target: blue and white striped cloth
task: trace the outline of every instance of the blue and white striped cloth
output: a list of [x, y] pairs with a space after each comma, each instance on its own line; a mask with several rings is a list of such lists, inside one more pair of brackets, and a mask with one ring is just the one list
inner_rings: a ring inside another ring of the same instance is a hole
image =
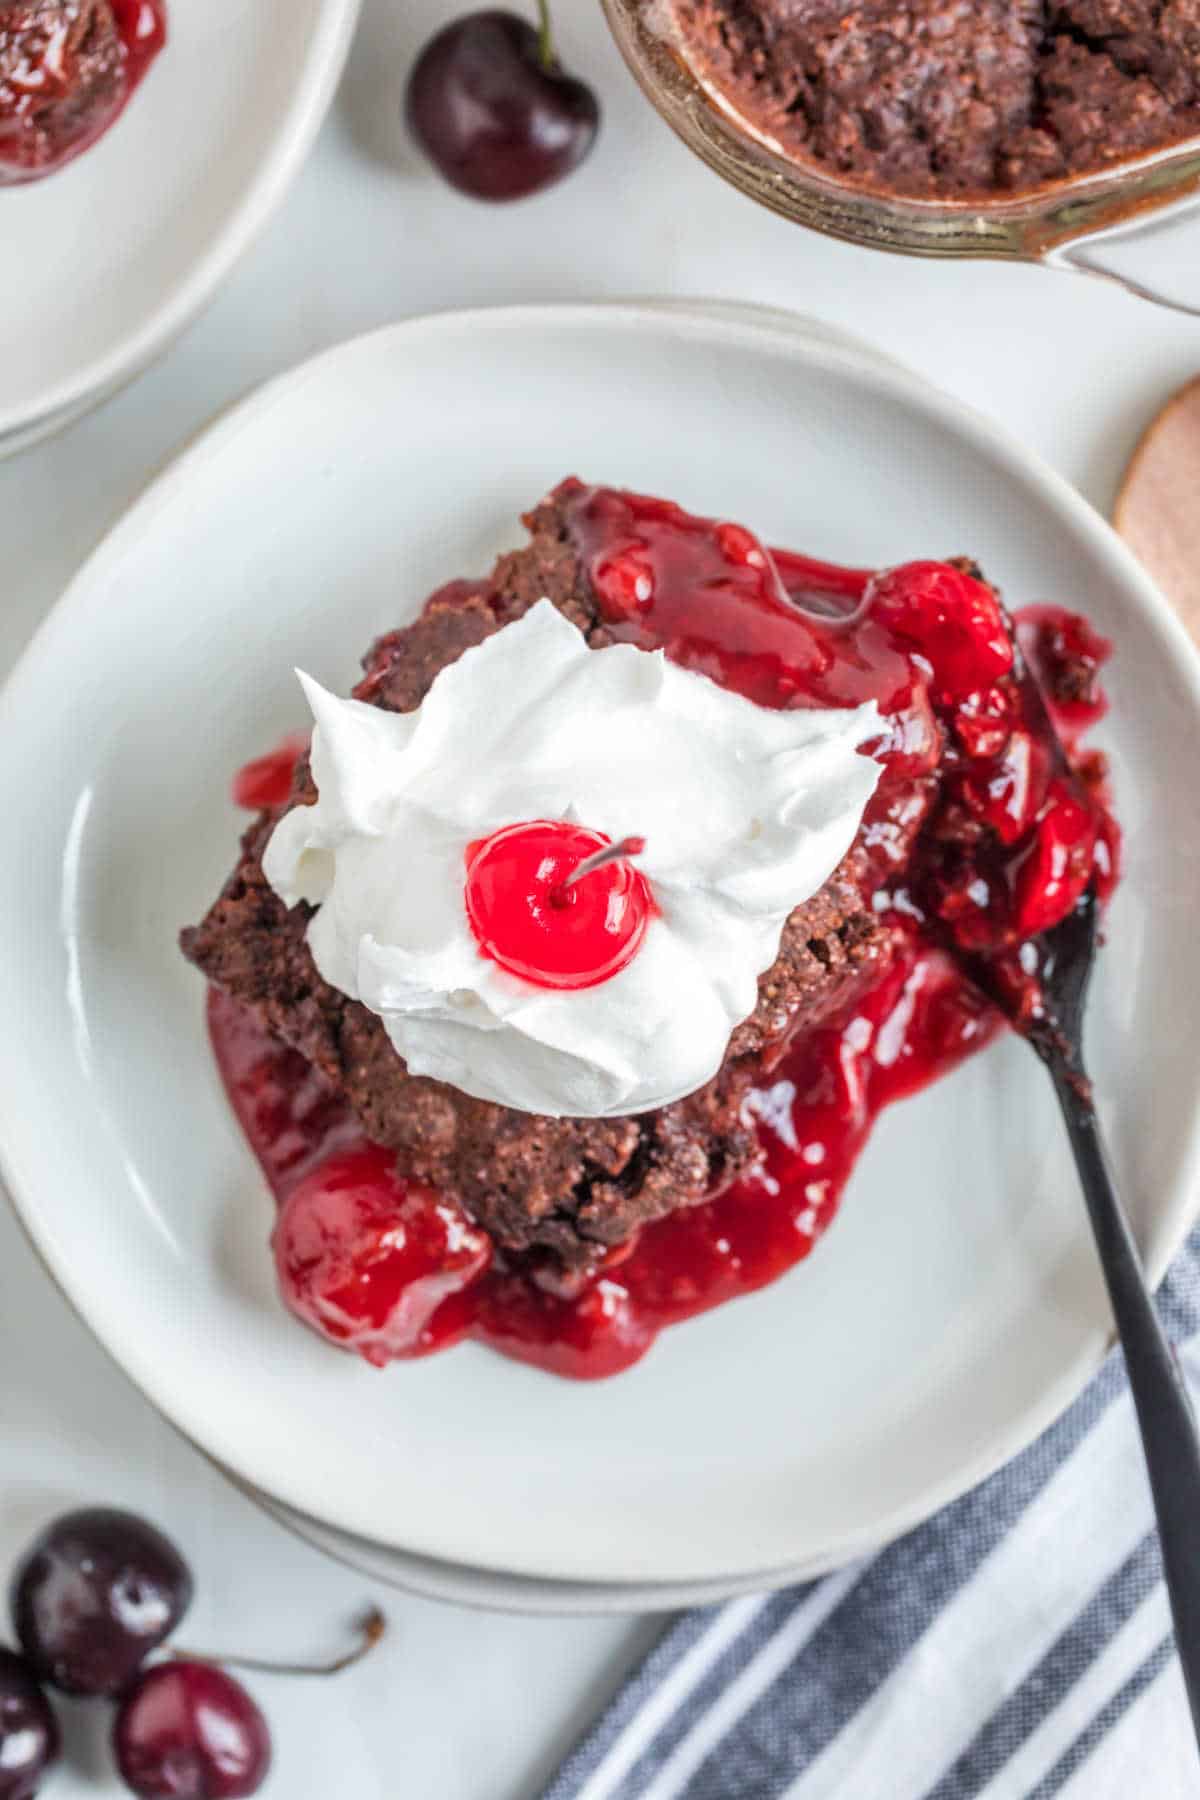
[[[1115, 1354], [1072, 1408], [1024, 1454], [920, 1528], [872, 1557], [810, 1584], [691, 1612], [673, 1625], [552, 1783], [543, 1800], [1051, 1800], [1197, 1800], [1200, 1766], [1176, 1660], [1147, 1483], [1122, 1363]], [[1200, 1230], [1196, 1231], [1160, 1291], [1160, 1307], [1194, 1392], [1200, 1391]]]

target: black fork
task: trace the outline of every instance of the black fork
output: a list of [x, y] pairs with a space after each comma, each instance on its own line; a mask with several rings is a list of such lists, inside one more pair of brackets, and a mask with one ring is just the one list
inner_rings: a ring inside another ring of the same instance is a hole
[[[1098, 903], [1090, 889], [1064, 921], [1041, 939], [1043, 1009], [1035, 1019], [1012, 1019], [1049, 1071], [1071, 1143], [1125, 1359], [1151, 1485], [1177, 1645], [1196, 1733], [1200, 1741], [1200, 1447], [1196, 1419], [1174, 1351], [1161, 1324], [1126, 1216], [1115, 1187], [1083, 1056], [1083, 1016], [1098, 938]], [[1011, 1002], [988, 978], [987, 969], [971, 969], [973, 977], [1011, 1017]]]

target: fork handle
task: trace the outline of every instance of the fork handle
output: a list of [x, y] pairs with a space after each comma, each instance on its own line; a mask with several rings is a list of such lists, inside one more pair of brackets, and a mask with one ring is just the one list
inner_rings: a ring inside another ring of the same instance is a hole
[[1200, 1741], [1200, 1442], [1196, 1418], [1174, 1350], [1164, 1332], [1129, 1225], [1115, 1188], [1099, 1122], [1086, 1090], [1061, 1058], [1048, 1062], [1071, 1142], [1122, 1347], [1141, 1434], [1157, 1519], [1165, 1578], [1174, 1621], [1176, 1641], [1196, 1734]]

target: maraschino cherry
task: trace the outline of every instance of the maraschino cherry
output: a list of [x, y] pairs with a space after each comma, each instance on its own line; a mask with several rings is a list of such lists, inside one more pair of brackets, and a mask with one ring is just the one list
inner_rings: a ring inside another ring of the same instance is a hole
[[508, 972], [542, 988], [579, 991], [607, 981], [630, 963], [641, 945], [655, 908], [648, 883], [628, 859], [645, 847], [640, 839], [626, 839], [615, 845], [602, 834], [568, 822], [543, 820], [509, 826], [468, 847], [465, 898], [468, 918], [482, 953]]

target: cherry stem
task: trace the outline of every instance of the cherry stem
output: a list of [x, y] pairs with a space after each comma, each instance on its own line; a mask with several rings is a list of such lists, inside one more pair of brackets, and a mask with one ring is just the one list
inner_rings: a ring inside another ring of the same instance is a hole
[[557, 67], [557, 59], [550, 13], [549, 0], [537, 0], [539, 17], [538, 34], [538, 56], [543, 68], [550, 72]]
[[318, 1664], [292, 1664], [245, 1657], [218, 1656], [172, 1647], [171, 1654], [176, 1660], [194, 1661], [253, 1673], [324, 1678], [341, 1673], [363, 1660], [387, 1634], [386, 1616], [377, 1608], [372, 1608], [356, 1626], [359, 1640], [354, 1648], [330, 1662]]
[[579, 863], [569, 877], [549, 892], [550, 905], [561, 908], [567, 904], [569, 892], [579, 881], [611, 863], [635, 856], [643, 852], [646, 846], [645, 837], [629, 836], [599, 850]]

